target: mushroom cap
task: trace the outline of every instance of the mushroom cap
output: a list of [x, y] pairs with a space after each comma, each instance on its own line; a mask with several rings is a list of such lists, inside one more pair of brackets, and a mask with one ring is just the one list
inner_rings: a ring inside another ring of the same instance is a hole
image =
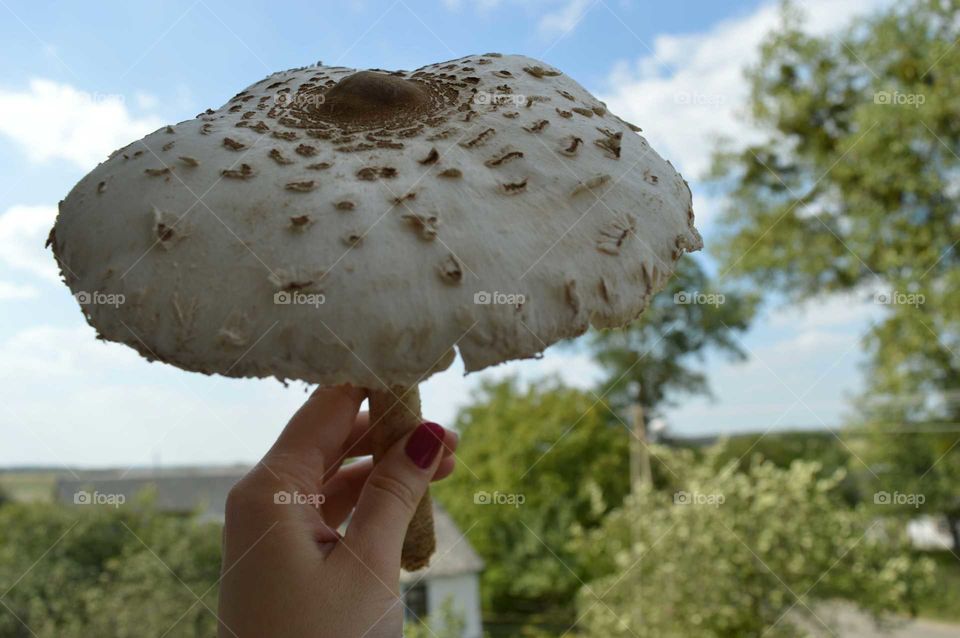
[[276, 73], [242, 91], [222, 107], [156, 131], [118, 151], [79, 182], [62, 203], [50, 240], [65, 280], [101, 338], [126, 343], [146, 357], [204, 373], [374, 387], [415, 384], [451, 364], [457, 348], [469, 373], [508, 360], [536, 356], [555, 341], [582, 334], [589, 326], [616, 327], [634, 320], [671, 275], [674, 263], [684, 252], [701, 248], [687, 183], [638, 133], [568, 76], [530, 57], [485, 54], [427, 66], [412, 72], [363, 71], [318, 65]]

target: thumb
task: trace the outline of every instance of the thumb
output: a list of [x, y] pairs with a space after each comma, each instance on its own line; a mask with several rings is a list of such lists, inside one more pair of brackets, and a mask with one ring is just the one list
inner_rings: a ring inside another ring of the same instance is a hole
[[399, 572], [402, 546], [406, 531], [416, 509], [441, 461], [443, 446], [452, 449], [456, 438], [437, 423], [424, 422], [408, 435], [395, 443], [372, 470], [360, 494], [356, 508], [343, 540], [347, 547], [363, 562], [377, 573], [392, 577]]

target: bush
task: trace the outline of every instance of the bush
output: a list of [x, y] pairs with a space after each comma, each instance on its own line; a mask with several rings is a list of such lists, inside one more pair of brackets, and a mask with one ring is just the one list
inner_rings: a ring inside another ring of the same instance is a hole
[[809, 612], [819, 601], [844, 598], [873, 613], [914, 611], [916, 603], [929, 586], [932, 566], [926, 561], [912, 559], [906, 541], [896, 528], [844, 504], [837, 494], [842, 472], [827, 478], [819, 477], [820, 464], [798, 461], [785, 468], [756, 459], [743, 471], [735, 471], [735, 462], [718, 467], [719, 450], [710, 451], [704, 461], [696, 462], [690, 451], [675, 452], [659, 449], [657, 454], [674, 475], [678, 491], [656, 491], [642, 486], [608, 517], [601, 529], [579, 534], [581, 552], [601, 568], [612, 572], [583, 586], [579, 599], [580, 625], [587, 635], [608, 637], [625, 636], [794, 636], [800, 633], [789, 619], [795, 614], [809, 615], [815, 626], [820, 622]]
[[94, 636], [118, 638], [167, 635], [187, 638], [216, 635], [216, 619], [209, 609], [216, 610], [216, 587], [220, 566], [220, 526], [213, 524], [200, 524], [189, 518], [154, 513], [148, 508], [129, 503], [121, 509], [92, 507], [72, 508], [47, 504], [12, 503], [0, 508], [0, 590], [7, 592], [2, 599], [7, 608], [0, 616], [0, 637], [75, 638]]

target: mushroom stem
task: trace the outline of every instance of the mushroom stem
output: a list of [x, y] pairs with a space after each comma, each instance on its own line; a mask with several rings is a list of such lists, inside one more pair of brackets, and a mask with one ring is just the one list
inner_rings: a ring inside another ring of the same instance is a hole
[[[369, 390], [370, 421], [373, 425], [373, 458], [375, 464], [395, 442], [417, 427], [422, 422], [418, 386], [413, 386], [408, 388], [398, 387], [391, 390]], [[402, 549], [401, 566], [408, 571], [415, 571], [427, 565], [431, 556], [435, 550], [435, 541], [431, 499], [428, 488], [418, 505], [407, 530]]]

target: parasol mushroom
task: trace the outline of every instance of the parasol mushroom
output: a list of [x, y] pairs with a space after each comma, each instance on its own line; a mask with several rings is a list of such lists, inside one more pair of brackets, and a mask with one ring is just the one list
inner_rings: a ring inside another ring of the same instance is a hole
[[[548, 345], [595, 328], [621, 326], [636, 318], [672, 273], [674, 263], [684, 252], [700, 249], [687, 183], [637, 132], [569, 77], [535, 59], [490, 53], [427, 66], [413, 72], [352, 69], [319, 65], [278, 72], [240, 92], [221, 108], [158, 130], [114, 153], [78, 183], [63, 202], [49, 240], [66, 282], [101, 338], [128, 344], [146, 357], [193, 371], [237, 377], [271, 377], [324, 385], [348, 383], [368, 389], [376, 456], [421, 422], [418, 383], [451, 364], [458, 350], [468, 373], [509, 360], [538, 356]], [[434, 546], [429, 495], [425, 496], [408, 531], [401, 562], [409, 571], [426, 565]], [[123, 303], [97, 304], [103, 294]]]

